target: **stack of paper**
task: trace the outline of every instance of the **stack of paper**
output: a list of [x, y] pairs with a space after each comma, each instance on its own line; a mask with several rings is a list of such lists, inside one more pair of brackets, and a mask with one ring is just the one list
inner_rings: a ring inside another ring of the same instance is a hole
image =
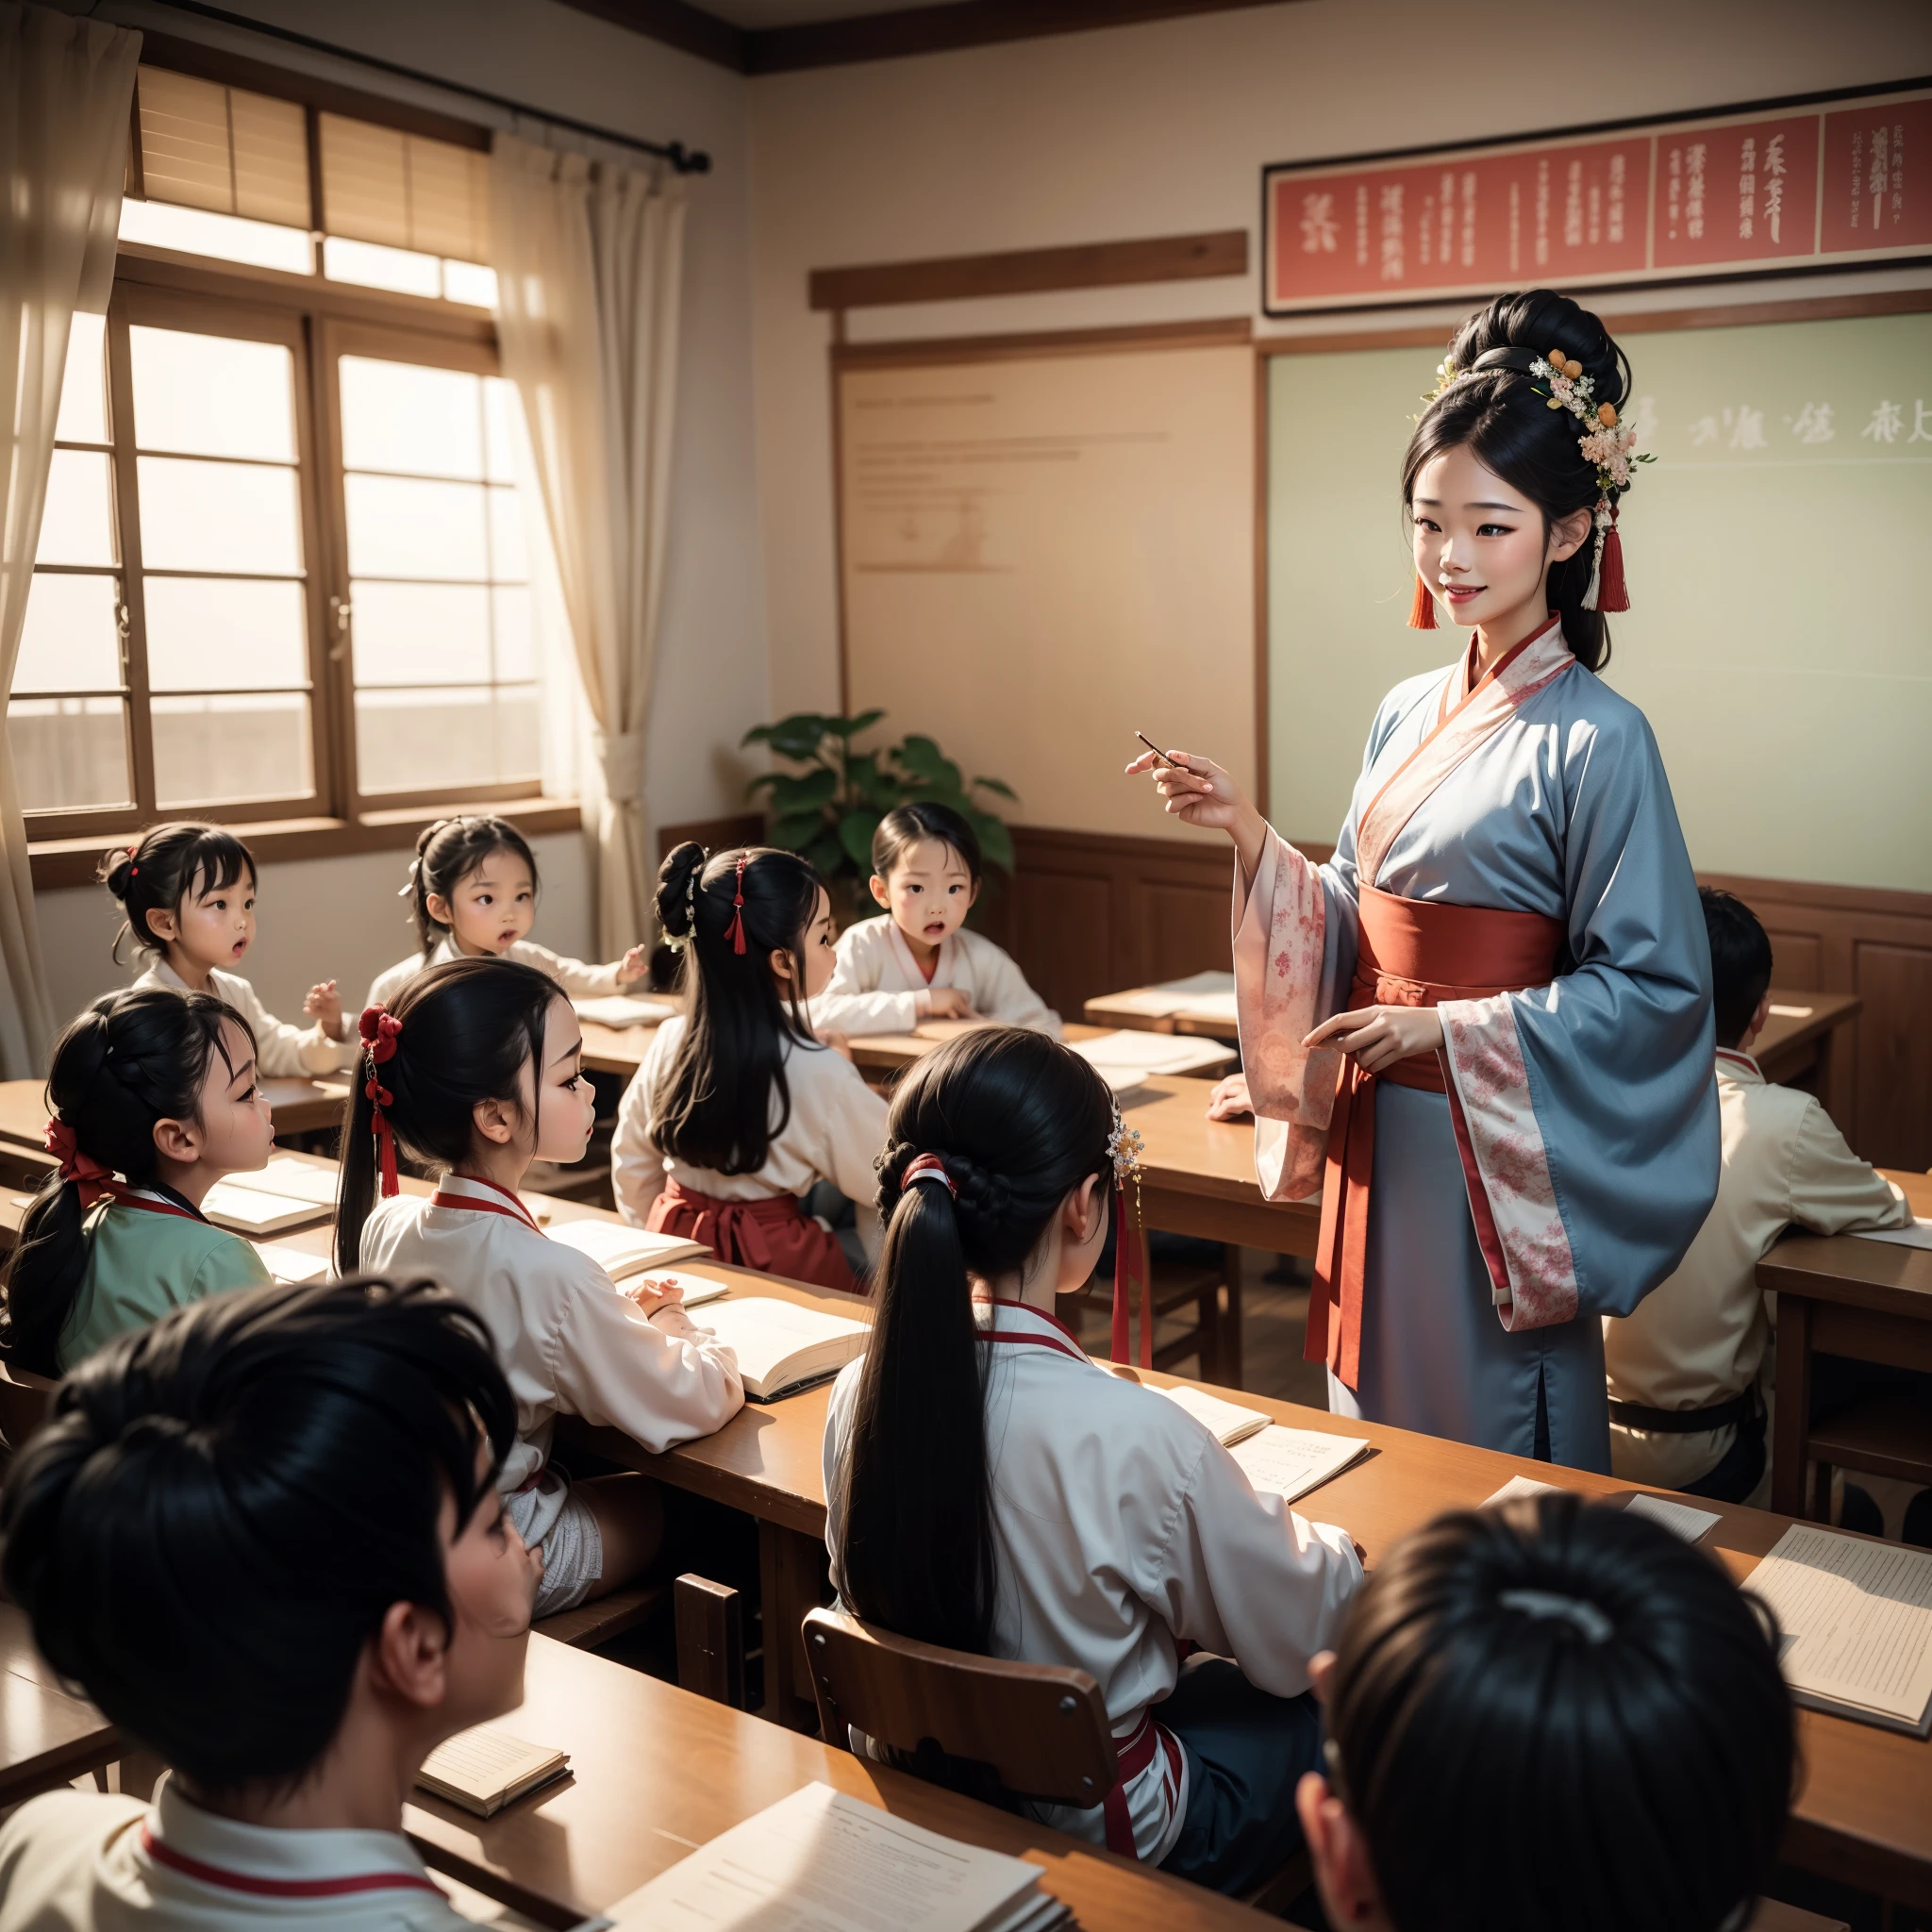
[[1190, 1384], [1157, 1390], [1203, 1424], [1224, 1447], [1230, 1447], [1270, 1425], [1267, 1413], [1225, 1401]]
[[1369, 1451], [1368, 1440], [1270, 1424], [1231, 1450], [1232, 1458], [1243, 1469], [1255, 1490], [1275, 1494], [1290, 1504], [1353, 1464]]
[[596, 998], [574, 1000], [573, 1005], [579, 1019], [614, 1028], [658, 1024], [675, 1015], [680, 1008], [669, 1000], [625, 995], [613, 995]]
[[710, 1253], [707, 1245], [682, 1237], [643, 1230], [615, 1220], [585, 1217], [556, 1222], [549, 1229], [549, 1239], [580, 1251], [598, 1262], [613, 1281]]
[[608, 1910], [613, 1932], [1041, 1932], [1070, 1921], [1069, 1909], [1041, 1889], [1041, 1869], [1032, 1863], [942, 1837], [815, 1782], [719, 1836]]
[[1782, 1667], [1795, 1701], [1802, 1705], [1924, 1738], [1932, 1733], [1932, 1553], [1843, 1535], [1821, 1526], [1795, 1524], [1746, 1580], [1745, 1587], [1773, 1609], [1783, 1636]]
[[1097, 1068], [1116, 1091], [1138, 1083], [1154, 1074], [1180, 1074], [1224, 1064], [1228, 1060], [1228, 1049], [1218, 1042], [1202, 1039], [1119, 1029], [1093, 1039], [1069, 1042], [1073, 1050]]
[[417, 1783], [424, 1789], [482, 1817], [489, 1817], [523, 1795], [563, 1775], [569, 1766], [568, 1755], [559, 1749], [531, 1744], [490, 1725], [481, 1725], [449, 1739], [430, 1755], [417, 1774]]
[[255, 1191], [332, 1208], [336, 1204], [339, 1171], [333, 1163], [322, 1164], [287, 1153], [275, 1153], [262, 1169], [225, 1175], [223, 1185]]

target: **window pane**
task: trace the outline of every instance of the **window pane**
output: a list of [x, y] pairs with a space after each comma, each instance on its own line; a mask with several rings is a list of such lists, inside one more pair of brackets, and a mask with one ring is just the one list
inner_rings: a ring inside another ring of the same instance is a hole
[[163, 808], [304, 795], [312, 791], [308, 702], [306, 696], [265, 694], [204, 697], [156, 697], [151, 705], [158, 804]]
[[482, 378], [464, 372], [345, 355], [339, 362], [344, 467], [351, 471], [381, 471], [439, 477], [476, 479], [484, 475]]
[[292, 356], [287, 345], [135, 325], [129, 331], [136, 441], [139, 449], [292, 462], [295, 458]]
[[495, 308], [498, 291], [496, 272], [491, 267], [446, 258], [442, 262], [443, 296], [448, 300], [487, 308]]
[[357, 698], [358, 756], [361, 788], [365, 793], [536, 779], [540, 766], [538, 693], [532, 686], [495, 691], [358, 691]]
[[148, 576], [144, 581], [150, 682], [155, 691], [256, 691], [302, 687], [308, 682], [303, 586], [298, 582]]
[[111, 461], [105, 453], [56, 450], [53, 454], [36, 562], [40, 563], [112, 565], [117, 559], [111, 503]]
[[121, 650], [116, 620], [117, 580], [110, 576], [36, 574], [32, 580], [13, 686], [14, 692], [95, 691], [117, 691], [121, 685]]
[[441, 263], [436, 256], [329, 235], [324, 240], [324, 273], [329, 279], [437, 299], [441, 295]]
[[495, 652], [495, 676], [502, 681], [534, 680], [537, 675], [534, 627], [530, 593], [525, 587], [498, 587], [491, 591]]
[[99, 442], [108, 441], [105, 342], [106, 316], [78, 311], [73, 315], [56, 431], [56, 441]]
[[303, 275], [314, 273], [312, 242], [308, 231], [150, 200], [125, 197], [123, 202], [118, 236], [125, 241]]
[[488, 491], [491, 527], [491, 576], [497, 582], [522, 582], [527, 578], [524, 514], [517, 494], [513, 489], [492, 488]]
[[484, 580], [488, 577], [483, 486], [352, 475], [345, 478], [349, 562], [352, 575], [416, 579]]
[[148, 568], [219, 571], [266, 575], [296, 575], [303, 569], [295, 471], [267, 466], [142, 456], [138, 460], [143, 561]]
[[481, 585], [403, 584], [354, 581], [352, 588], [355, 676], [359, 686], [469, 684], [491, 678], [489, 591]]
[[489, 481], [514, 485], [518, 480], [516, 450], [522, 407], [513, 384], [506, 378], [495, 376], [482, 379], [484, 408], [487, 475]]
[[119, 697], [16, 698], [8, 705], [8, 726], [15, 777], [24, 809], [29, 812], [117, 805], [131, 802], [124, 704]]

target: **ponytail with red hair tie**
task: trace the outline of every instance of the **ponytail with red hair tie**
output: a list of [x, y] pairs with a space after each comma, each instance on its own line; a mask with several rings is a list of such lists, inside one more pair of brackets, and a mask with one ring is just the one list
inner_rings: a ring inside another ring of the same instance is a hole
[[58, 1177], [62, 1183], [76, 1185], [83, 1212], [103, 1198], [118, 1193], [111, 1171], [79, 1150], [74, 1128], [63, 1121], [50, 1117], [44, 1130], [43, 1148], [58, 1159]]
[[365, 1008], [358, 1021], [358, 1034], [363, 1045], [366, 1078], [363, 1091], [372, 1104], [372, 1119], [381, 1179], [380, 1191], [385, 1199], [400, 1192], [393, 1132], [388, 1111], [393, 1105], [393, 1095], [378, 1079], [376, 1069], [394, 1057], [403, 1024], [379, 1003]]
[[734, 953], [742, 957], [746, 950], [742, 915], [743, 899], [742, 881], [749, 856], [748, 852], [741, 851], [736, 863], [736, 875], [733, 917], [726, 932]]

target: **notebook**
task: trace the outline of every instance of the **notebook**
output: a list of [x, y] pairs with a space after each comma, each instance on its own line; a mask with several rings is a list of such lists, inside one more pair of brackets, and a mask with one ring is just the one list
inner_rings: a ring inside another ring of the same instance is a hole
[[1689, 1542], [1695, 1543], [1721, 1519], [1720, 1513], [1697, 1508], [1676, 1501], [1647, 1493], [1631, 1496], [1625, 1507], [1627, 1513], [1649, 1517]]
[[333, 1208], [336, 1204], [340, 1170], [333, 1164], [322, 1166], [286, 1153], [274, 1154], [262, 1169], [225, 1175], [223, 1184]]
[[657, 1024], [676, 1015], [680, 1008], [669, 1000], [627, 995], [614, 995], [573, 1001], [578, 1019], [615, 1028]]
[[479, 1816], [488, 1818], [525, 1794], [563, 1775], [570, 1766], [564, 1751], [527, 1742], [491, 1725], [481, 1725], [452, 1737], [431, 1753], [417, 1775], [418, 1786]]
[[662, 1269], [683, 1260], [711, 1254], [708, 1246], [683, 1237], [652, 1232], [617, 1221], [590, 1217], [555, 1222], [548, 1230], [550, 1240], [572, 1247], [596, 1260], [614, 1282], [647, 1270]]
[[1792, 1524], [1743, 1585], [1774, 1610], [1782, 1633], [1781, 1664], [1794, 1698], [1801, 1705], [1922, 1738], [1932, 1735], [1932, 1552], [1847, 1536], [1819, 1525]]
[[1237, 1444], [1230, 1452], [1257, 1491], [1274, 1493], [1289, 1504], [1327, 1481], [1366, 1455], [1371, 1445], [1367, 1440], [1292, 1428], [1272, 1424]]
[[1033, 1863], [940, 1836], [815, 1781], [720, 1835], [607, 1910], [615, 1932], [1038, 1932], [1071, 1921], [1068, 1909], [1041, 1890], [1041, 1869]]
[[1185, 1384], [1157, 1391], [1200, 1421], [1224, 1447], [1231, 1447], [1269, 1426], [1270, 1418], [1263, 1412], [1228, 1402], [1191, 1386]]
[[254, 1243], [257, 1252], [275, 1281], [286, 1284], [300, 1284], [324, 1278], [330, 1271], [331, 1263], [328, 1255], [312, 1253], [288, 1244], [271, 1241]]
[[332, 1200], [326, 1204], [239, 1185], [235, 1176], [226, 1176], [213, 1184], [202, 1201], [203, 1215], [215, 1224], [250, 1236], [271, 1235], [325, 1219], [331, 1211]]
[[778, 1400], [831, 1376], [864, 1351], [871, 1328], [866, 1322], [773, 1298], [734, 1296], [709, 1306], [700, 1325], [734, 1349], [747, 1398], [763, 1403]]

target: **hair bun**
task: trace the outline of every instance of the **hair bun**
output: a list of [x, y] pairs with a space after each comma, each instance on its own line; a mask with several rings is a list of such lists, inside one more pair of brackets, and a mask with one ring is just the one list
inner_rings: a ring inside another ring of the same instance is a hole
[[132, 883], [135, 849], [125, 845], [109, 849], [102, 858], [97, 872], [97, 877], [117, 900], [125, 901]]
[[1630, 394], [1629, 362], [1598, 316], [1566, 296], [1548, 290], [1533, 290], [1502, 295], [1465, 320], [1452, 342], [1449, 359], [1457, 370], [1469, 370], [1482, 354], [1500, 349], [1525, 349], [1547, 358], [1554, 350], [1582, 365], [1582, 373], [1592, 380], [1594, 400], [1622, 408]]
[[706, 850], [695, 841], [686, 841], [674, 848], [660, 866], [656, 902], [658, 922], [662, 931], [670, 938], [686, 939], [692, 934], [694, 924], [694, 886], [707, 861]]

